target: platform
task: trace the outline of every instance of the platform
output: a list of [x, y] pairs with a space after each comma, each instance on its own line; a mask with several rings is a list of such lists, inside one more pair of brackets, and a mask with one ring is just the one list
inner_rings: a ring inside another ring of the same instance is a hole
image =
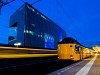
[[71, 65], [61, 69], [53, 72], [47, 75], [100, 75], [100, 55], [95, 55], [95, 57], [87, 59], [84, 59], [84, 60]]

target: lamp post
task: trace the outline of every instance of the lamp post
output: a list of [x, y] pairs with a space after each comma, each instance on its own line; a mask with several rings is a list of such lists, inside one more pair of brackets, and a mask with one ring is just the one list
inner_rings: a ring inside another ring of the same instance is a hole
[[20, 43], [16, 43], [13, 45], [18, 47], [17, 48], [22, 44]]

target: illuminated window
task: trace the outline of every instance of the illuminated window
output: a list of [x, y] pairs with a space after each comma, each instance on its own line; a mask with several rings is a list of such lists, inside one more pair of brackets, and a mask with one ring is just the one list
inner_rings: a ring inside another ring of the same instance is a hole
[[45, 16], [41, 15], [40, 15], [43, 19], [48, 20]]
[[31, 7], [27, 5], [28, 8], [34, 12], [36, 11]]
[[32, 32], [33, 31], [29, 31], [30, 35]]
[[37, 36], [40, 37], [40, 35]]
[[11, 41], [17, 39], [17, 22], [15, 22], [10, 28], [9, 32], [9, 36], [8, 40]]
[[25, 31], [24, 29], [24, 33], [31, 34], [31, 35], [35, 35], [35, 32], [28, 30]]
[[28, 33], [28, 30], [26, 30], [26, 33]]
[[37, 12], [38, 16], [39, 15], [41, 14]]
[[32, 24], [33, 27], [35, 27], [35, 24]]
[[41, 36], [42, 38], [42, 35]]
[[45, 19], [47, 19], [42, 15], [40, 16]]
[[25, 29], [24, 32], [25, 34]]

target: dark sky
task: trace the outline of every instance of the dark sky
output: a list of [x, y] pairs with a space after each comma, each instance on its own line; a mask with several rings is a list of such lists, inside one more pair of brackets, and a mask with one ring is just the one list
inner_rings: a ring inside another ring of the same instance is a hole
[[[66, 31], [68, 37], [69, 36], [70, 36], [78, 40], [81, 44], [91, 47], [92, 45], [96, 45], [100, 44], [100, 0], [40, 0], [40, 1], [32, 5], [41, 12], [52, 20], [62, 28]], [[8, 43], [8, 41], [7, 41], [9, 29], [8, 30], [9, 24], [9, 19], [12, 14], [25, 2], [27, 2], [31, 4], [35, 2], [37, 0], [15, 0], [15, 1], [9, 4], [4, 6], [1, 11], [2, 11], [0, 17], [0, 42], [4, 43]]]

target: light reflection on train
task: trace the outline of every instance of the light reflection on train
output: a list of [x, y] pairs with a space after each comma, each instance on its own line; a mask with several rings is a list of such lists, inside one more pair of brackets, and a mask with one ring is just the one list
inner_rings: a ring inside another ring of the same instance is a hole
[[94, 50], [89, 48], [87, 48], [83, 46], [78, 42], [76, 42], [78, 41], [72, 38], [68, 37], [69, 38], [64, 38], [60, 43], [59, 41], [58, 47], [57, 51], [58, 49], [58, 59], [63, 60], [75, 60], [73, 61], [81, 60], [85, 58], [87, 58], [93, 56], [94, 56]]

